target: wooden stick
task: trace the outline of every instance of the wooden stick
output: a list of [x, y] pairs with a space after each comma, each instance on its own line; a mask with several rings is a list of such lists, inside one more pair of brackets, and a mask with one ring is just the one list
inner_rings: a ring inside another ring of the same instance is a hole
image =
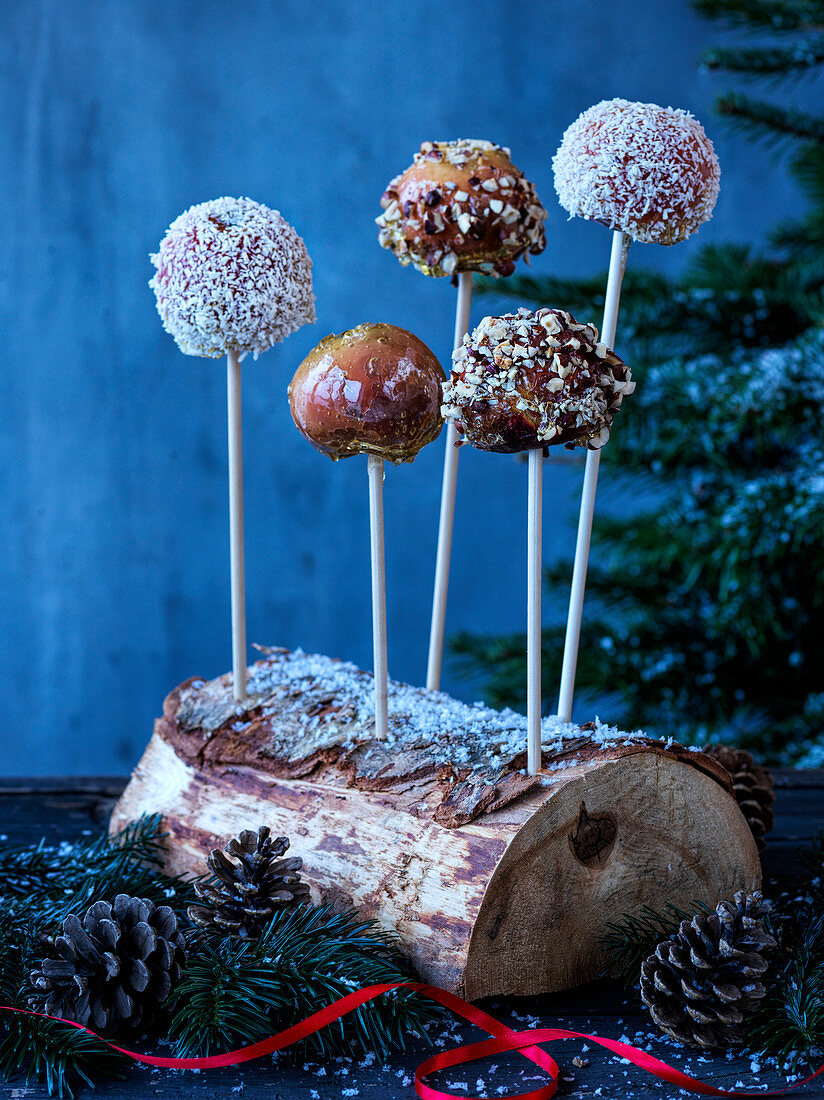
[[388, 731], [388, 712], [387, 693], [388, 683], [384, 537], [383, 496], [383, 480], [384, 474], [383, 459], [369, 453], [368, 462], [372, 588], [373, 650], [375, 715], [375, 734], [378, 739], [385, 739]]
[[[459, 451], [456, 445], [459, 436], [451, 419], [446, 425], [446, 450], [444, 464], [435, 578], [426, 683], [427, 690], [439, 690], [440, 682], [453, 526]], [[459, 276], [459, 282], [453, 347], [458, 348], [468, 330], [472, 289], [472, 272], [462, 272]]]
[[[571, 721], [572, 706], [580, 637], [585, 586], [600, 458], [600, 450], [589, 450], [587, 454], [575, 554], [558, 705], [558, 716], [564, 721]], [[631, 238], [617, 229], [613, 235], [601, 339], [611, 350], [614, 346], [621, 287]]]
[[233, 661], [233, 693], [236, 700], [242, 702], [246, 700], [246, 645], [243, 498], [242, 442], [241, 409], [241, 368], [238, 353], [230, 350], [227, 354], [227, 386], [228, 408], [230, 544], [232, 645]]
[[543, 447], [529, 450], [528, 485], [527, 563], [527, 764], [529, 774], [535, 774], [541, 767], [542, 644], [541, 621], [542, 569], [542, 487]]

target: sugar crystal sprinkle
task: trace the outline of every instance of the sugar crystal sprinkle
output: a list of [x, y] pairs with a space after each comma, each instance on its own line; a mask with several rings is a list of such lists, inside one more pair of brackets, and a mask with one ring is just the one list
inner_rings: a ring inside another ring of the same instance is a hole
[[597, 329], [591, 324], [579, 324], [566, 310], [543, 308], [533, 313], [523, 308], [500, 317], [485, 317], [471, 334], [467, 334], [454, 354], [451, 374], [444, 386], [443, 416], [454, 421], [459, 434], [479, 449], [506, 453], [559, 444], [600, 449], [609, 439], [611, 423], [624, 398], [636, 389], [629, 369], [616, 354], [599, 342]]
[[685, 239], [711, 218], [719, 192], [720, 168], [713, 146], [700, 123], [687, 111], [614, 98], [597, 104], [582, 113], [566, 131], [553, 161], [556, 190], [562, 207], [570, 214], [602, 223], [613, 230], [621, 230], [639, 242], [673, 244]]
[[150, 282], [163, 324], [185, 354], [216, 358], [230, 350], [257, 355], [315, 319], [311, 260], [301, 238], [279, 212], [246, 198], [223, 197], [191, 207], [172, 222], [156, 253], [149, 258], [157, 270]]

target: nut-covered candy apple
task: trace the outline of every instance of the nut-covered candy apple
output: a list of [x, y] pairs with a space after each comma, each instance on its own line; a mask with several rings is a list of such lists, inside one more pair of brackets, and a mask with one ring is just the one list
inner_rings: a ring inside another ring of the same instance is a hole
[[385, 323], [363, 324], [338, 335], [326, 336], [300, 365], [289, 386], [290, 407], [296, 426], [314, 447], [334, 460], [358, 454], [371, 454], [395, 463], [412, 461], [423, 446], [437, 438], [442, 426], [441, 407], [444, 373], [435, 355], [420, 339], [402, 328]]
[[543, 308], [533, 313], [524, 308], [501, 317], [486, 317], [454, 353], [451, 376], [444, 387], [444, 417], [454, 420], [458, 433], [479, 450], [511, 453], [558, 444], [599, 449], [608, 439], [613, 418], [625, 395], [635, 391], [629, 368], [598, 339], [598, 331], [590, 324], [579, 324], [566, 310]]
[[380, 245], [393, 251], [403, 265], [411, 263], [426, 275], [441, 276], [474, 270], [495, 276], [512, 274], [517, 259], [525, 253], [539, 254], [545, 247], [544, 221], [547, 216], [534, 187], [512, 163], [509, 150], [487, 141], [465, 139], [448, 142], [424, 142], [410, 167], [390, 182], [380, 201], [384, 211], [377, 219]]

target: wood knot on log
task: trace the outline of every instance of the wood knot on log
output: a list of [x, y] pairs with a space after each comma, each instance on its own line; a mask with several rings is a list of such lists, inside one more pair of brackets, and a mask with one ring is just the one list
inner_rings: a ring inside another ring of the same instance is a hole
[[614, 818], [609, 813], [589, 814], [583, 801], [581, 803], [576, 831], [569, 835], [569, 842], [574, 855], [581, 863], [588, 867], [605, 864], [614, 844], [617, 833], [617, 826]]

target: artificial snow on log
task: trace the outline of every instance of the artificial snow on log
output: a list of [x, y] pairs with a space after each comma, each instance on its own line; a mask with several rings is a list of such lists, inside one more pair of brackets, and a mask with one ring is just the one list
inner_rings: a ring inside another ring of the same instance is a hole
[[161, 812], [168, 832], [167, 868], [172, 872], [203, 873], [206, 853], [243, 829], [264, 825], [292, 840], [291, 854], [300, 855], [316, 899], [351, 906], [398, 933], [422, 978], [472, 999], [495, 995], [529, 995], [569, 988], [600, 975], [606, 962], [605, 925], [646, 906], [691, 908], [760, 886], [760, 866], [755, 842], [732, 793], [729, 775], [715, 760], [697, 752], [594, 722], [578, 726], [547, 717], [542, 724], [542, 770], [527, 776], [525, 717], [389, 681], [389, 732], [384, 740], [375, 739], [371, 675], [344, 662], [280, 649], [266, 649], [264, 658], [249, 669], [246, 701], [234, 701], [229, 674], [212, 681], [188, 680], [167, 697], [153, 736], [111, 818], [116, 831], [143, 813]]

